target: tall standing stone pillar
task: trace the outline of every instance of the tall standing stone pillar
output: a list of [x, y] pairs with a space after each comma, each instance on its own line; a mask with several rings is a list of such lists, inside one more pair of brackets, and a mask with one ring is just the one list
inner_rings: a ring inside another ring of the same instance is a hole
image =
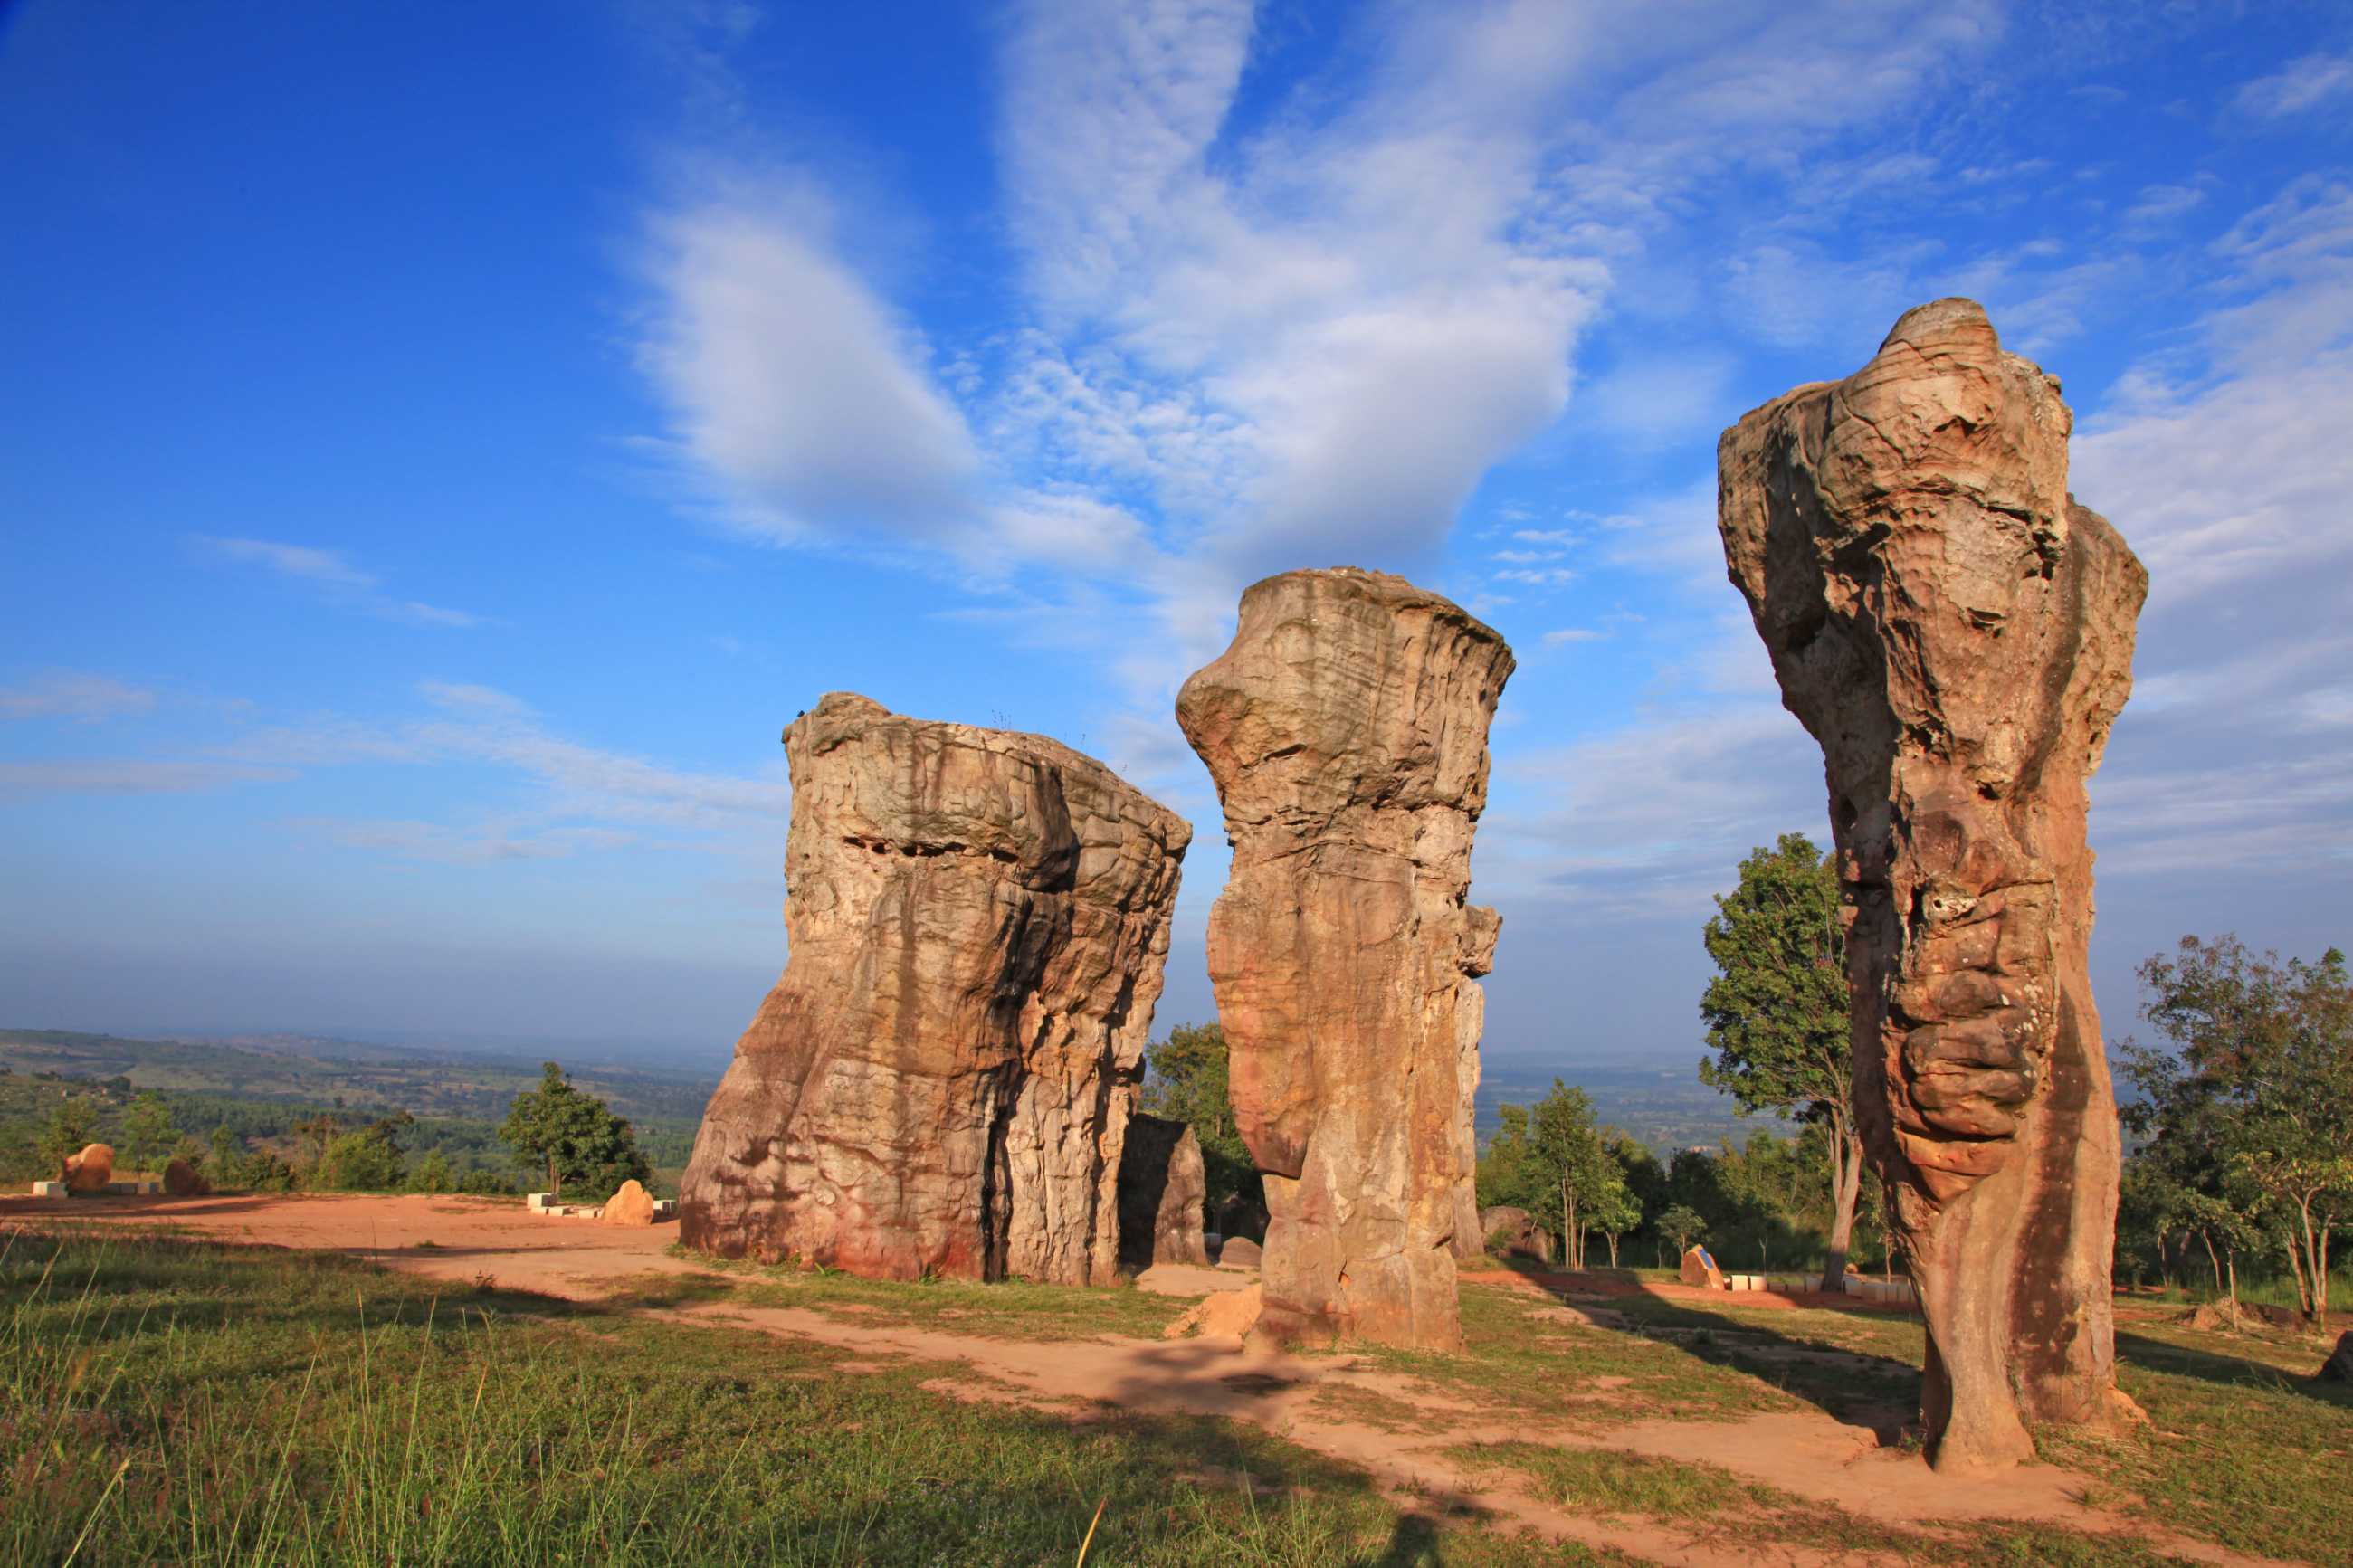
[[681, 1188], [680, 1226], [686, 1245], [727, 1257], [792, 1258], [875, 1277], [1024, 1278], [1062, 1283], [1107, 1282], [1119, 1267], [1118, 1169], [1165, 961], [1187, 825], [1091, 759], [1044, 737], [906, 719], [857, 695], [833, 693], [784, 731], [794, 796], [787, 849], [789, 964], [747, 1030], [708, 1109]]
[[2026, 1422], [2105, 1423], [2126, 1407], [2114, 1388], [2110, 1265], [2118, 1173], [2118, 1121], [2086, 964], [2093, 910], [2086, 786], [2126, 698], [2146, 572], [2112, 527], [2067, 493], [2070, 414], [2054, 378], [2001, 348], [1980, 307], [1946, 299], [1905, 314], [1870, 363], [1841, 383], [1804, 386], [1747, 415], [1721, 439], [1719, 523], [1732, 580], [1746, 599], [1789, 709], [1821, 744], [1848, 917], [1858, 1120], [1872, 1160], [1894, 1195], [1897, 1233], [1919, 1290], [1930, 1334], [1922, 1409], [1938, 1468], [1994, 1468], [2031, 1455]]
[[1450, 1350], [1460, 1344], [1454, 1237], [1475, 1221], [1469, 1121], [1481, 994], [1472, 978], [1489, 972], [1499, 923], [1493, 911], [1467, 905], [1472, 834], [1486, 796], [1488, 726], [1514, 661], [1500, 636], [1451, 603], [1390, 575], [1342, 569], [1287, 573], [1245, 592], [1233, 646], [1184, 685], [1176, 718], [1217, 784], [1233, 850], [1232, 874], [1209, 919], [1208, 964], [1229, 1049], [1231, 1093], [1240, 1131], [1265, 1180], [1270, 1222], [1261, 1266], [1265, 1301], [1256, 1337], [1277, 1344], [1351, 1339]]

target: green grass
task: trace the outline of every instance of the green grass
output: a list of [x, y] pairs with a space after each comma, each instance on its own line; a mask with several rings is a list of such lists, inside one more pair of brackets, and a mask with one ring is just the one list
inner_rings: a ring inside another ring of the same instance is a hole
[[1736, 1540], [1769, 1562], [1769, 1546], [1796, 1547], [1851, 1560], [1965, 1568], [2183, 1568], [2184, 1561], [2132, 1540], [2083, 1534], [2043, 1525], [1978, 1521], [1905, 1530], [1746, 1479], [1720, 1467], [1605, 1448], [1578, 1448], [1514, 1442], [1455, 1447], [1446, 1452], [1473, 1468], [1507, 1468], [1528, 1478], [1544, 1499], [1579, 1513], [1656, 1521], [1679, 1538], [1710, 1537]]
[[2042, 1434], [2042, 1446], [2053, 1460], [2112, 1476], [2140, 1497], [2138, 1511], [2239, 1550], [2338, 1568], [2353, 1568], [2353, 1386], [2321, 1383], [2312, 1375], [2327, 1352], [2311, 1338], [2282, 1333], [2204, 1334], [2168, 1324], [2126, 1323], [2118, 1331], [2119, 1384], [2150, 1416], [2148, 1427], [2119, 1441], [2097, 1442], [2058, 1434]]
[[871, 1327], [932, 1330], [975, 1337], [1035, 1341], [1074, 1341], [1111, 1335], [1155, 1339], [1198, 1299], [1163, 1296], [1124, 1285], [1092, 1289], [1008, 1280], [987, 1284], [939, 1279], [914, 1281], [871, 1280], [832, 1270], [716, 1260], [674, 1245], [670, 1253], [736, 1283], [733, 1299], [749, 1306], [806, 1308], [842, 1321]]
[[1383, 1370], [1409, 1375], [1449, 1400], [1481, 1405], [1493, 1411], [1592, 1428], [1651, 1418], [1727, 1419], [1798, 1405], [1770, 1381], [1743, 1374], [1703, 1345], [1651, 1338], [1566, 1321], [1552, 1301], [1512, 1287], [1474, 1283], [1462, 1286], [1460, 1303], [1466, 1347], [1460, 1354], [1366, 1347], [1353, 1350]]
[[62, 1563], [531, 1563], [1071, 1564], [1101, 1504], [1089, 1564], [1446, 1564], [1465, 1568], [1627, 1563], [1613, 1554], [1545, 1546], [1397, 1506], [1359, 1472], [1238, 1424], [1105, 1413], [1084, 1422], [934, 1394], [921, 1385], [948, 1369], [915, 1362], [844, 1372], [845, 1352], [807, 1342], [681, 1325], [502, 1291], [455, 1292], [343, 1258], [158, 1237], [42, 1237], [16, 1232], [0, 1253], [0, 1562]]
[[1672, 1520], [1701, 1517], [1739, 1505], [1764, 1506], [1778, 1500], [1773, 1489], [1750, 1483], [1718, 1467], [1644, 1456], [1619, 1449], [1566, 1447], [1521, 1442], [1459, 1445], [1444, 1452], [1474, 1469], [1507, 1468], [1532, 1478], [1544, 1499], [1580, 1512]]

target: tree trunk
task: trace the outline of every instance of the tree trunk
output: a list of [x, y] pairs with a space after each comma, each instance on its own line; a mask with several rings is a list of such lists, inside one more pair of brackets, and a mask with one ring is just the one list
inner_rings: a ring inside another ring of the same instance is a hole
[[2221, 1267], [2213, 1244], [2211, 1232], [2202, 1228], [2197, 1233], [2205, 1248], [2209, 1258], [2215, 1292], [2221, 1294], [2222, 1287]]
[[1842, 1292], [1859, 1195], [1862, 1168], [1862, 1145], [1849, 1118], [1841, 1108], [1833, 1110], [1831, 1143], [1834, 1165], [1832, 1220], [1821, 1288], [1828, 1292]]
[[1614, 1271], [1619, 1266], [1619, 1234], [1615, 1232], [1605, 1232], [1609, 1260], [1609, 1266]]
[[554, 1154], [552, 1151], [547, 1155], [547, 1191], [552, 1194], [560, 1194]]

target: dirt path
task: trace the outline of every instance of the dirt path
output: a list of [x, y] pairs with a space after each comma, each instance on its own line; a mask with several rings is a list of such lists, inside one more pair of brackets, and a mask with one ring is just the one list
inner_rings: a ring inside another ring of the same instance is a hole
[[[2083, 1477], [2038, 1464], [1984, 1479], [1937, 1477], [1915, 1455], [1882, 1447], [1876, 1433], [1812, 1409], [1720, 1422], [1654, 1420], [1597, 1433], [1554, 1427], [1443, 1398], [1420, 1381], [1381, 1373], [1366, 1358], [1249, 1353], [1236, 1338], [1028, 1342], [982, 1338], [914, 1327], [871, 1327], [813, 1309], [752, 1306], [719, 1301], [644, 1310], [679, 1322], [737, 1327], [826, 1342], [869, 1358], [960, 1362], [983, 1375], [939, 1382], [938, 1392], [1053, 1408], [1082, 1420], [1102, 1406], [1142, 1414], [1203, 1415], [1240, 1420], [1367, 1470], [1412, 1507], [1440, 1512], [1476, 1512], [1555, 1538], [1620, 1549], [1670, 1568], [1827, 1568], [1864, 1559], [1749, 1538], [1722, 1516], [1681, 1525], [1583, 1515], [1546, 1501], [1513, 1471], [1471, 1468], [1442, 1451], [1457, 1445], [1527, 1441], [1706, 1463], [1881, 1524], [1916, 1528], [1991, 1520], [2046, 1523], [2085, 1533], [2133, 1536], [2182, 1558], [2246, 1568], [2268, 1563], [2084, 1504]], [[509, 1203], [451, 1197], [301, 1194], [174, 1200], [77, 1200], [64, 1218], [172, 1228], [227, 1240], [347, 1252], [434, 1279], [471, 1285], [486, 1276], [499, 1286], [577, 1300], [603, 1300], [648, 1274], [695, 1275], [694, 1264], [668, 1255], [673, 1227], [630, 1228], [533, 1215]], [[1203, 1268], [1164, 1274], [1146, 1283], [1179, 1295], [1244, 1285], [1252, 1276]], [[1411, 1406], [1410, 1425], [1371, 1422], [1346, 1414], [1352, 1393]], [[0, 1219], [60, 1217], [58, 1204], [0, 1198]], [[1493, 1280], [1536, 1289], [1514, 1275]]]

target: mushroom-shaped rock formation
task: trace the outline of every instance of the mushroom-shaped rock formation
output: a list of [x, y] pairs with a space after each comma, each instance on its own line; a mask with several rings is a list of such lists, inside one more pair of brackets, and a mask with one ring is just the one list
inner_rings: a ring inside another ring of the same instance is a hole
[[907, 719], [860, 696], [830, 693], [784, 732], [793, 794], [787, 851], [788, 965], [749, 1027], [706, 1112], [682, 1185], [678, 1215], [685, 1244], [721, 1256], [804, 1259], [872, 1277], [1109, 1281], [1118, 1266], [1117, 1172], [1153, 1009], [1162, 988], [1170, 919], [1189, 826], [1092, 760], [1044, 737]]
[[1842, 382], [1803, 386], [1744, 416], [1719, 443], [1719, 524], [1731, 574], [1770, 654], [1786, 705], [1821, 744], [1847, 914], [1858, 1121], [1873, 1163], [1894, 1194], [1898, 1230], [1929, 1324], [1923, 1414], [1938, 1467], [1997, 1467], [2031, 1454], [2024, 1422], [2104, 1423], [2125, 1408], [2114, 1388], [2110, 1259], [2118, 1172], [2117, 1116], [2085, 963], [2094, 907], [2085, 785], [2128, 694], [2135, 627], [2147, 574], [2112, 527], [2067, 493], [2070, 414], [2054, 378], [2002, 349], [1978, 305], [1946, 299], [1905, 313], [1870, 363]]
[[1487, 729], [1514, 660], [1500, 636], [1453, 604], [1391, 575], [1340, 568], [1283, 574], [1246, 591], [1232, 647], [1185, 683], [1176, 718], [1218, 785], [1233, 852], [1231, 877], [1210, 915], [1208, 960], [1230, 1054], [1230, 1090], [1240, 1131], [1266, 1182], [1265, 1308], [1253, 1332], [1262, 1344], [1356, 1340], [1447, 1350], [1460, 1345], [1455, 1247], [1479, 1245], [1470, 1114], [1484, 996], [1471, 978], [1489, 972], [1500, 921], [1493, 910], [1467, 905], [1471, 849], [1488, 776]]

